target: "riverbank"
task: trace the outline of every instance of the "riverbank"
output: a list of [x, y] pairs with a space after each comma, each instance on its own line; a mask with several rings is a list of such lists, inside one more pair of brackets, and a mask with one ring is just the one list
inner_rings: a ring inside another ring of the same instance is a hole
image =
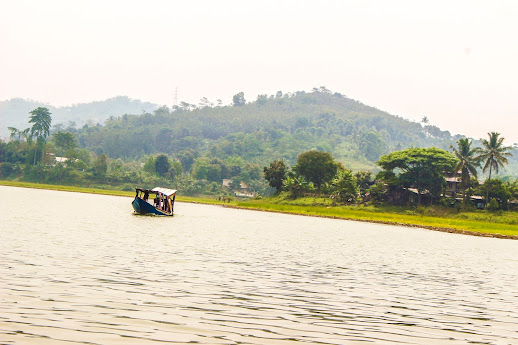
[[455, 220], [450, 218], [446, 218], [419, 216], [408, 216], [397, 214], [367, 211], [366, 213], [340, 209], [340, 206], [335, 209], [331, 208], [295, 206], [289, 207], [285, 205], [276, 205], [274, 206], [266, 204], [255, 205], [247, 203], [242, 203], [239, 205], [224, 205], [227, 207], [259, 211], [327, 218], [366, 222], [381, 224], [421, 228], [437, 231], [484, 237], [488, 237], [518, 240], [518, 226], [511, 224], [497, 224], [489, 222], [468, 220]]
[[[336, 206], [321, 204], [314, 200], [298, 200], [296, 204], [288, 204], [274, 198], [259, 200], [223, 202], [215, 199], [188, 197], [178, 195], [176, 201], [183, 202], [222, 205], [235, 208], [271, 212], [349, 220], [423, 228], [431, 230], [479, 236], [512, 239], [518, 239], [518, 212], [487, 213], [483, 211], [461, 212], [439, 212], [425, 208], [417, 209], [377, 206]], [[135, 196], [135, 191], [105, 190], [107, 189], [42, 184], [14, 181], [0, 181], [0, 185], [29, 188], [45, 189], [117, 196], [130, 197]]]
[[[114, 196], [131, 197], [135, 197], [135, 191], [114, 190], [90, 187], [70, 186], [63, 185], [41, 184], [37, 183], [16, 181], [0, 180], [0, 185], [6, 186], [26, 188], [39, 189], [53, 190], [71, 192], [106, 195]], [[221, 202], [215, 199], [178, 196], [177, 195], [176, 200], [182, 202], [210, 204], [221, 204]]]

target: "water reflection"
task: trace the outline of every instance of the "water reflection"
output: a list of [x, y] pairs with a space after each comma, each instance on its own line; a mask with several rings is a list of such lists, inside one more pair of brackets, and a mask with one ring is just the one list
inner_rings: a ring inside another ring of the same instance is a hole
[[[0, 187], [0, 275], [0, 343], [55, 344], [72, 343], [95, 344], [199, 343], [204, 344], [330, 344], [359, 343], [459, 344], [476, 343], [507, 344], [518, 343], [518, 241], [474, 237], [398, 227], [236, 210], [219, 207], [178, 203], [175, 217], [134, 217], [129, 198]], [[40, 207], [25, 208], [28, 199]]]

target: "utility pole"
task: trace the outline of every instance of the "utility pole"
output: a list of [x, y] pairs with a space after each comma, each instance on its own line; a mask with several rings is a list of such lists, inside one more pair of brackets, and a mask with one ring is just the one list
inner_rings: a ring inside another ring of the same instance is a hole
[[178, 87], [176, 87], [175, 90], [173, 103], [173, 107], [176, 107], [178, 102]]

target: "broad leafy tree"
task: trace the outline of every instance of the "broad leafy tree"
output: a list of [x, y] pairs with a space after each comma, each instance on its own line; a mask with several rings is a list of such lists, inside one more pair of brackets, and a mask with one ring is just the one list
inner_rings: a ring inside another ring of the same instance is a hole
[[221, 178], [222, 170], [220, 165], [211, 163], [212, 164], [208, 164], [207, 168], [207, 172], [206, 179], [209, 181], [217, 182], [221, 182]]
[[358, 194], [358, 187], [356, 179], [353, 175], [350, 170], [344, 169], [340, 169], [337, 173], [335, 178], [333, 179], [332, 183], [334, 191], [334, 195], [342, 202], [353, 201], [357, 198]]
[[386, 176], [402, 186], [407, 188], [412, 187], [417, 189], [418, 193], [418, 203], [421, 204], [421, 196], [426, 190], [433, 196], [439, 196], [446, 184], [444, 176], [444, 172], [451, 172], [456, 164], [455, 159], [450, 153], [444, 150], [436, 148], [411, 148], [406, 150], [393, 152], [387, 155], [382, 156], [377, 164], [383, 169], [381, 176]]
[[63, 157], [64, 152], [73, 149], [77, 146], [74, 135], [72, 133], [68, 132], [59, 131], [59, 132], [53, 134], [53, 140], [56, 146], [56, 147], [60, 148], [60, 152]]
[[508, 189], [511, 195], [511, 199], [518, 199], [518, 179], [516, 179], [513, 181], [509, 180], [505, 182]]
[[177, 156], [181, 163], [183, 168], [183, 171], [187, 172], [190, 171], [196, 157], [195, 153], [189, 150], [187, 150], [179, 153]]
[[[484, 173], [489, 169], [488, 181], [490, 181], [493, 169], [497, 173], [499, 172], [499, 168], [503, 168], [504, 164], [508, 163], [507, 157], [513, 155], [508, 151], [512, 148], [503, 146], [504, 137], [500, 137], [500, 133], [494, 132], [488, 132], [488, 139], [482, 140], [482, 147], [480, 150], [480, 154], [479, 159], [484, 163], [483, 170]], [[486, 202], [488, 199], [489, 188], [486, 193]]]
[[153, 156], [149, 156], [146, 162], [143, 167], [143, 170], [147, 172], [147, 173], [154, 174], [156, 173], [155, 166], [155, 159]]
[[233, 96], [233, 105], [236, 106], [244, 106], [246, 103], [246, 101], [244, 97], [244, 93], [243, 92], [239, 92], [239, 93]]
[[370, 187], [370, 186], [374, 184], [374, 182], [372, 178], [372, 173], [369, 171], [360, 171], [353, 175], [355, 177], [359, 192], [363, 195]]
[[308, 151], [301, 154], [297, 158], [297, 164], [294, 168], [295, 172], [301, 175], [308, 181], [312, 182], [317, 188], [319, 192], [322, 184], [330, 182], [335, 176], [338, 169], [338, 165], [332, 156], [329, 152], [313, 151]]
[[94, 164], [93, 171], [94, 177], [98, 180], [104, 182], [105, 179], [107, 174], [108, 168], [108, 159], [107, 155], [103, 153], [103, 154], [99, 155], [96, 160]]
[[372, 129], [362, 133], [360, 141], [359, 146], [360, 151], [364, 154], [366, 158], [372, 161], [378, 160], [382, 154], [387, 152], [386, 149], [386, 144], [382, 137], [375, 129]]
[[171, 165], [168, 158], [165, 154], [158, 155], [155, 161], [155, 172], [161, 176], [165, 176], [168, 173], [171, 166]]
[[479, 189], [488, 196], [488, 200], [496, 200], [498, 204], [498, 208], [503, 208], [501, 209], [507, 210], [509, 201], [512, 197], [512, 193], [509, 189], [509, 185], [505, 183], [499, 179], [495, 179], [491, 180], [487, 179], [484, 183]]
[[461, 182], [464, 204], [466, 204], [468, 199], [467, 197], [466, 190], [469, 184], [471, 176], [477, 178], [477, 167], [479, 166], [479, 162], [477, 154], [479, 149], [475, 148], [472, 148], [472, 141], [466, 138], [462, 138], [457, 141], [457, 148], [450, 146], [452, 149], [456, 159], [457, 159], [457, 163], [455, 167], [455, 172], [461, 171]]
[[276, 160], [271, 162], [269, 167], [264, 167], [263, 172], [264, 170], [264, 178], [268, 181], [270, 186], [276, 189], [276, 193], [280, 193], [282, 189], [283, 183], [286, 178], [286, 173], [287, 169], [285, 163], [281, 160]]

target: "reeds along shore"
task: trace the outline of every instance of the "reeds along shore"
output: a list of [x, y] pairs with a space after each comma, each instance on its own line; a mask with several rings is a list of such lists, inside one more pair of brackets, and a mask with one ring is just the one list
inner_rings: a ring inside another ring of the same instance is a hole
[[[185, 202], [221, 205], [234, 208], [291, 214], [368, 222], [383, 224], [425, 228], [430, 230], [479, 236], [510, 239], [518, 239], [518, 212], [489, 213], [484, 211], [468, 212], [463, 212], [456, 214], [432, 215], [415, 214], [416, 212], [403, 208], [396, 213], [394, 207], [375, 207], [332, 206], [304, 205], [302, 200], [300, 205], [294, 205], [284, 204], [274, 199], [268, 199], [245, 201], [239, 201], [233, 200], [224, 204], [216, 199], [189, 197], [183, 197], [179, 195], [176, 201]], [[50, 185], [15, 181], [0, 181], [0, 185], [18, 187], [43, 189], [129, 197], [134, 197], [134, 191], [107, 190], [105, 189], [74, 186]]]

